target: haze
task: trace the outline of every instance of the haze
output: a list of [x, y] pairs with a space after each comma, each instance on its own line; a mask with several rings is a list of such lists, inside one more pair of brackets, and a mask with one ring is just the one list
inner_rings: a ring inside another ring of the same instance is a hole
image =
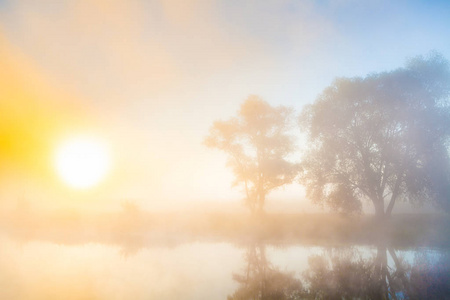
[[26, 1], [0, 0], [0, 299], [444, 299], [450, 295], [450, 72], [450, 1], [328, 0], [234, 0]]
[[[2, 115], [13, 116], [10, 121], [3, 120], [2, 129], [7, 131], [9, 147], [2, 150], [2, 204], [24, 197], [38, 206], [80, 205], [100, 208], [115, 207], [125, 200], [131, 200], [146, 208], [169, 208], [180, 205], [186, 208], [193, 202], [204, 202], [219, 206], [240, 201], [240, 190], [231, 189], [232, 173], [225, 166], [226, 156], [203, 147], [202, 142], [214, 120], [227, 118], [235, 114], [240, 104], [251, 94], [257, 94], [273, 105], [288, 105], [299, 111], [338, 76], [364, 76], [368, 73], [394, 69], [404, 64], [405, 59], [434, 50], [450, 58], [450, 45], [445, 37], [449, 34], [449, 4], [445, 1], [334, 1], [172, 1], [65, 1], [45, 2], [0, 0], [1, 79]], [[66, 137], [84, 132], [93, 133], [110, 141], [114, 152], [114, 169], [105, 181], [94, 189], [81, 193], [62, 186], [48, 160], [54, 145]], [[281, 199], [301, 211], [309, 208], [301, 187], [294, 185], [272, 194], [271, 199]]]

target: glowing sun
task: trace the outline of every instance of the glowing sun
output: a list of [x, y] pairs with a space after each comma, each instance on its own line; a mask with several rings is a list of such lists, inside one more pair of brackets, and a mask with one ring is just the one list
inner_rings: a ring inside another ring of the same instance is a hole
[[88, 188], [98, 183], [106, 174], [110, 167], [110, 154], [107, 147], [102, 141], [89, 137], [76, 137], [63, 142], [57, 149], [55, 159], [56, 168], [61, 178], [69, 185], [75, 188]]

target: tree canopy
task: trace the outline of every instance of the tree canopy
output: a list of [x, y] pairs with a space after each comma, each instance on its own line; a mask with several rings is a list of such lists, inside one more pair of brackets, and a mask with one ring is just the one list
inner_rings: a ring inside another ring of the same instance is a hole
[[294, 142], [289, 132], [293, 118], [293, 110], [284, 106], [273, 107], [263, 100], [256, 96], [250, 96], [241, 106], [237, 116], [226, 121], [216, 121], [210, 129], [210, 133], [204, 141], [207, 146], [219, 149], [227, 153], [229, 157], [228, 164], [233, 170], [236, 178], [234, 184], [244, 186], [246, 203], [253, 212], [262, 211], [266, 196], [270, 191], [293, 181], [297, 173], [297, 165], [286, 159], [294, 150]]
[[378, 216], [389, 216], [397, 200], [402, 199], [414, 203], [421, 203], [427, 200], [448, 211], [450, 207], [450, 164], [449, 153], [450, 121], [450, 76], [449, 63], [440, 55], [434, 54], [426, 58], [418, 57], [410, 60], [405, 67], [389, 72], [373, 74], [363, 78], [339, 78], [321, 94], [314, 103], [304, 108], [300, 118], [300, 124], [309, 136], [309, 149], [304, 157], [301, 181], [306, 187], [308, 197], [319, 203], [326, 204], [339, 211], [360, 211], [362, 201], [371, 201]]

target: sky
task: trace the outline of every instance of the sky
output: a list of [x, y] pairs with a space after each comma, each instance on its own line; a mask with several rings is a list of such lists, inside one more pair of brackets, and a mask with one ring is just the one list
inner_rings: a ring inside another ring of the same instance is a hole
[[[391, 70], [402, 66], [410, 58], [436, 51], [450, 60], [450, 1], [326, 0], [287, 1], [283, 0], [258, 1], [254, 0], [130, 1], [83, 0], [77, 1], [16, 1], [0, 0], [0, 188], [1, 206], [12, 205], [23, 198], [36, 207], [70, 207], [83, 206], [104, 209], [118, 207], [126, 200], [148, 209], [201, 209], [197, 202], [220, 207], [239, 202], [242, 196], [239, 190], [230, 188], [234, 177], [226, 165], [226, 155], [205, 147], [202, 143], [213, 121], [227, 119], [235, 115], [241, 103], [251, 94], [259, 95], [272, 105], [292, 106], [298, 114], [304, 105], [312, 102], [337, 77], [350, 77]], [[92, 135], [108, 144], [111, 152], [111, 169], [103, 180], [92, 189], [78, 190], [67, 186], [56, 173], [53, 161], [55, 149], [64, 140], [77, 135]], [[277, 207], [275, 200], [302, 210], [310, 207], [300, 185], [294, 184], [270, 195], [268, 207]]]

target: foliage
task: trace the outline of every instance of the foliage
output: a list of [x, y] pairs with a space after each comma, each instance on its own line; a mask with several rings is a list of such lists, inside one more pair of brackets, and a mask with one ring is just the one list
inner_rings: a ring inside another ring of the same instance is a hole
[[448, 251], [438, 255], [432, 255], [423, 253], [410, 264], [401, 257], [398, 257], [394, 250], [385, 246], [378, 246], [376, 258], [363, 258], [355, 252], [348, 255], [339, 253], [327, 255], [316, 255], [309, 258], [309, 268], [305, 271], [304, 279], [308, 286], [308, 294], [311, 299], [446, 299], [450, 291], [450, 282], [448, 281], [450, 269]]
[[[307, 196], [317, 203], [326, 204], [338, 211], [361, 211], [361, 201], [371, 201], [378, 216], [389, 216], [398, 198], [418, 205], [427, 199], [440, 207], [450, 210], [450, 162], [448, 149], [450, 132], [450, 77], [449, 62], [436, 53], [427, 58], [420, 57], [410, 60], [406, 67], [389, 72], [370, 75], [364, 78], [340, 78], [324, 91], [313, 104], [304, 108], [300, 120], [301, 127], [309, 134], [309, 150], [304, 157], [301, 182], [307, 187]], [[388, 205], [385, 209], [385, 201]]]
[[245, 266], [241, 274], [233, 274], [233, 279], [239, 283], [239, 287], [232, 295], [228, 296], [228, 300], [273, 299], [446, 299], [450, 291], [449, 273], [450, 269], [449, 250], [433, 254], [427, 251], [417, 252], [413, 262], [409, 262], [403, 257], [397, 255], [395, 250], [380, 240], [372, 257], [367, 255], [364, 250], [351, 247], [328, 248], [324, 253], [311, 255], [308, 259], [308, 268], [303, 272], [303, 276], [295, 276], [294, 272], [281, 271], [272, 265], [266, 255], [264, 243], [260, 242], [249, 245], [246, 252]]
[[287, 300], [304, 299], [306, 291], [299, 279], [295, 278], [294, 274], [280, 271], [272, 266], [266, 257], [264, 245], [255, 244], [249, 246], [247, 250], [246, 257], [247, 266], [244, 274], [234, 274], [232, 278], [241, 285], [232, 295], [227, 297], [228, 300], [248, 300], [252, 299], [271, 300]]
[[308, 258], [309, 269], [304, 272], [305, 281], [310, 284], [308, 291], [313, 299], [382, 299], [383, 291], [381, 277], [374, 273], [374, 269], [373, 262], [363, 259], [354, 253], [350, 255], [341, 255], [313, 255]]
[[276, 188], [292, 182], [297, 174], [297, 165], [288, 161], [287, 157], [294, 151], [294, 140], [288, 133], [291, 128], [293, 110], [282, 106], [273, 107], [256, 96], [251, 96], [242, 104], [237, 116], [227, 121], [215, 121], [210, 130], [210, 135], [204, 140], [207, 146], [219, 149], [227, 153], [229, 157], [228, 164], [233, 170], [236, 178], [234, 185], [243, 185], [246, 195], [246, 203], [252, 211], [262, 211], [266, 195], [271, 191]]

